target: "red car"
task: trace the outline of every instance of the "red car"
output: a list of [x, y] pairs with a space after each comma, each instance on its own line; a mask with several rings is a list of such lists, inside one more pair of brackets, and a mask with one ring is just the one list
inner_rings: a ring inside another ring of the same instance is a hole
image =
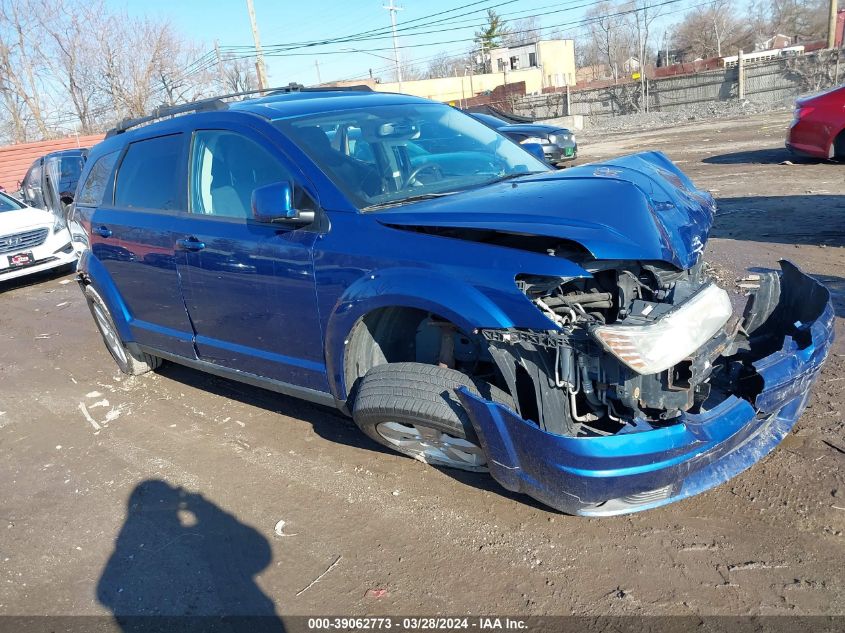
[[826, 159], [845, 159], [845, 85], [818, 95], [796, 100], [796, 109], [787, 135], [786, 148], [797, 154]]

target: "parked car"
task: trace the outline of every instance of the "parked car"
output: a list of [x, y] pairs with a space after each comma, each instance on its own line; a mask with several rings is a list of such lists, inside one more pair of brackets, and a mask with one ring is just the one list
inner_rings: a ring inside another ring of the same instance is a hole
[[845, 159], [845, 85], [824, 93], [796, 100], [794, 116], [787, 133], [786, 148], [797, 154], [824, 159]]
[[77, 257], [71, 243], [70, 235], [64, 222], [59, 220], [49, 211], [29, 207], [8, 194], [0, 193], [0, 282], [64, 266], [72, 266], [76, 263]]
[[21, 182], [19, 197], [29, 206], [50, 211], [57, 217], [66, 218], [67, 208], [73, 201], [80, 175], [89, 151], [86, 147], [49, 153], [35, 160]]
[[[503, 485], [568, 513], [606, 515], [644, 510], [697, 494], [729, 479], [768, 454], [794, 426], [833, 340], [833, 310], [827, 289], [786, 261], [779, 272], [762, 273], [742, 313], [734, 310], [729, 294], [712, 280], [701, 258], [716, 208], [712, 196], [698, 189], [665, 155], [652, 151], [557, 172], [489, 127], [449, 106], [403, 95], [330, 89], [299, 92], [231, 103], [201, 102], [167, 120], [127, 122], [91, 151], [72, 216], [87, 231], [90, 247], [80, 259], [80, 283], [104, 342], [123, 373], [142, 374], [166, 360], [341, 409], [374, 441], [428, 464], [488, 472]], [[428, 160], [411, 162], [422, 151]]]
[[510, 123], [490, 114], [471, 112], [467, 112], [470, 116], [495, 129], [520, 144], [539, 144], [542, 148], [546, 160], [555, 166], [576, 159], [578, 150], [575, 134], [568, 129], [555, 126], [532, 123]]

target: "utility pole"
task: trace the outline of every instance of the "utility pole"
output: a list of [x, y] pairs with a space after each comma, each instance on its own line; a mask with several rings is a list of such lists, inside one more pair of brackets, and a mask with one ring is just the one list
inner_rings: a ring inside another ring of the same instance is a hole
[[739, 49], [737, 61], [738, 77], [738, 97], [741, 102], [745, 97], [745, 78], [743, 49]]
[[216, 38], [214, 41], [214, 45], [217, 62], [217, 66], [218, 74], [221, 83], [225, 85], [225, 75], [223, 70], [223, 66], [222, 59], [219, 46], [219, 42]]
[[383, 8], [389, 11], [391, 20], [392, 34], [392, 38], [397, 79], [400, 92], [402, 89], [402, 73], [396, 28], [396, 12], [403, 9], [394, 4], [394, 0], [389, 0], [389, 5], [383, 5]]
[[837, 13], [838, 5], [837, 0], [829, 0], [829, 16], [828, 35], [827, 48], [831, 49], [835, 48], [836, 40]]
[[318, 59], [315, 59], [315, 63], [317, 79], [317, 84], [320, 85], [322, 84], [320, 72], [319, 61]]
[[640, 108], [648, 112], [648, 100], [646, 92], [645, 73], [645, 52], [641, 29], [638, 14], [637, 16], [638, 55], [638, 71], [640, 82], [642, 103]]
[[253, 4], [253, 0], [246, 0], [249, 17], [253, 34], [256, 54], [256, 69], [259, 89], [262, 93], [268, 87], [267, 82], [265, 63], [260, 41], [260, 37], [258, 28]]

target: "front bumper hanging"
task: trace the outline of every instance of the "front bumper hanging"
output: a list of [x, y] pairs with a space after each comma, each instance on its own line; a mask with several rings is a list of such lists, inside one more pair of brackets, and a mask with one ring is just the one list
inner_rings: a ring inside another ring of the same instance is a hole
[[732, 394], [711, 410], [697, 414], [685, 413], [672, 426], [600, 437], [572, 437], [546, 432], [503, 405], [482, 399], [462, 387], [457, 391], [486, 453], [491, 474], [506, 489], [524, 493], [564, 512], [588, 516], [608, 516], [650, 509], [698, 494], [732, 478], [767, 455], [786, 436], [804, 410], [812, 383], [816, 380], [834, 338], [834, 313], [828, 289], [787, 261], [781, 261], [780, 292], [771, 302], [777, 302], [751, 336], [752, 353], [756, 344], [771, 352], [752, 363], [762, 385], [753, 403]]

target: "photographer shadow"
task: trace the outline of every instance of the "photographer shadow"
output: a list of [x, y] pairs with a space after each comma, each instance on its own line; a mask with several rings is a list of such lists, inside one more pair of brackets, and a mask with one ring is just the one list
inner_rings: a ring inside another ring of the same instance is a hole
[[148, 480], [139, 484], [129, 497], [125, 522], [116, 540], [115, 548], [102, 573], [97, 586], [97, 600], [113, 612], [117, 624], [124, 631], [241, 631], [248, 620], [249, 631], [284, 632], [284, 627], [273, 602], [256, 584], [255, 577], [272, 562], [270, 543], [255, 529], [243, 523], [201, 495], [173, 486], [162, 480]]

